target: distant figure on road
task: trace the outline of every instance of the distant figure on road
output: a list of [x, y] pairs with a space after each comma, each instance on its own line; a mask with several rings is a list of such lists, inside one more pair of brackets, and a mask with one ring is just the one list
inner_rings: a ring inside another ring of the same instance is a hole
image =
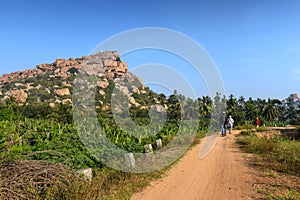
[[228, 123], [229, 133], [230, 135], [232, 132], [234, 121], [231, 115], [229, 115]]
[[225, 111], [224, 110], [220, 118], [221, 129], [221, 133], [222, 137], [226, 136], [226, 128], [228, 124], [228, 116], [227, 116]]
[[255, 121], [256, 127], [257, 129], [260, 125], [260, 119], [257, 117]]

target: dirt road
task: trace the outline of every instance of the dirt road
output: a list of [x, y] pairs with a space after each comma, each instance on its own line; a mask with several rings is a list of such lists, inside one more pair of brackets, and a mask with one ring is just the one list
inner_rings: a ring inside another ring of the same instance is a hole
[[226, 137], [220, 137], [214, 148], [209, 155], [202, 159], [199, 159], [199, 152], [202, 144], [197, 145], [190, 150], [169, 173], [166, 177], [161, 180], [155, 181], [143, 191], [133, 196], [132, 200], [192, 200], [196, 199], [203, 200], [225, 200], [238, 199], [243, 200], [252, 199], [254, 178], [253, 179], [251, 169], [246, 166], [245, 159], [235, 143], [235, 135], [239, 132], [235, 131], [230, 136], [228, 133]]

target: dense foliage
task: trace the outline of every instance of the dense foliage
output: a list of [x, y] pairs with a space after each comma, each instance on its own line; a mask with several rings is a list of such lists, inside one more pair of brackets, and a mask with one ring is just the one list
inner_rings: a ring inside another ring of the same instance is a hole
[[[286, 108], [281, 105], [280, 101], [271, 99], [266, 100], [260, 99], [253, 100], [251, 97], [247, 100], [243, 97], [237, 99], [232, 95], [227, 98], [218, 94], [213, 99], [208, 96], [206, 96], [193, 100], [175, 92], [167, 98], [164, 94], [157, 94], [148, 89], [145, 89], [146, 93], [141, 95], [134, 96], [136, 102], [148, 108], [158, 103], [166, 108], [167, 119], [165, 124], [161, 127], [159, 131], [149, 137], [134, 137], [129, 135], [117, 125], [114, 119], [111, 108], [106, 109], [102, 109], [103, 105], [108, 105], [110, 99], [113, 91], [113, 83], [110, 83], [109, 87], [105, 89], [105, 96], [95, 95], [95, 105], [100, 125], [104, 128], [105, 133], [112, 143], [123, 149], [133, 152], [139, 153], [144, 152], [144, 144], [151, 144], [156, 149], [156, 140], [161, 139], [164, 144], [168, 144], [176, 136], [181, 122], [189, 123], [198, 118], [198, 128], [197, 133], [198, 137], [203, 137], [209, 131], [219, 131], [219, 121], [215, 119], [214, 111], [226, 111], [228, 115], [232, 115], [237, 126], [241, 126], [254, 124], [254, 118], [259, 117], [264, 125], [277, 125], [295, 124], [299, 123], [299, 110], [291, 104]], [[51, 107], [47, 101], [42, 101], [34, 104], [30, 103], [31, 97], [26, 105], [19, 105], [11, 98], [0, 104], [0, 165], [7, 166], [14, 165], [13, 163], [30, 160], [35, 161], [45, 161], [53, 163], [59, 163], [71, 170], [76, 170], [82, 168], [91, 167], [100, 171], [106, 168], [96, 159], [92, 156], [82, 143], [78, 131], [75, 127], [73, 120], [72, 104], [57, 104]], [[149, 110], [134, 106], [129, 108], [130, 118], [138, 125], [145, 128], [141, 129], [144, 135], [148, 134], [147, 126], [151, 121], [149, 115]], [[46, 99], [50, 98], [47, 93], [43, 93], [39, 98]], [[183, 130], [184, 134], [193, 134], [189, 128]], [[31, 94], [39, 95], [37, 90], [32, 90]], [[286, 148], [286, 143], [282, 140], [282, 148]], [[212, 129], [208, 130], [210, 124]]]

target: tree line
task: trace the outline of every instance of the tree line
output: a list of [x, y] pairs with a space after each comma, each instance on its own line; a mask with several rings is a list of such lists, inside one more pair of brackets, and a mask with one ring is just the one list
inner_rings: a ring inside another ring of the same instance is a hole
[[[254, 99], [250, 97], [247, 100], [245, 97], [241, 96], [237, 98], [232, 94], [227, 97], [218, 93], [213, 98], [209, 96], [203, 96], [196, 99], [192, 99], [180, 94], [176, 91], [168, 97], [163, 94], [157, 94], [150, 91], [147, 97], [139, 97], [149, 106], [159, 103], [159, 104], [168, 106], [166, 111], [169, 119], [173, 120], [198, 119], [204, 119], [208, 120], [212, 118], [213, 111], [226, 111], [228, 115], [232, 115], [236, 125], [242, 125], [254, 123], [254, 120], [258, 117], [261, 121], [262, 124], [273, 126], [274, 125], [280, 126], [289, 124], [296, 125], [300, 123], [300, 106], [296, 107], [292, 101], [288, 101], [285, 107], [280, 100], [271, 98], [265, 99], [260, 98]], [[46, 102], [42, 103], [28, 104], [23, 106], [19, 106], [12, 100], [8, 100], [4, 103], [0, 104], [1, 111], [0, 116], [1, 119], [13, 118], [21, 115], [30, 118], [52, 118], [64, 123], [72, 123], [72, 105], [64, 105], [58, 104], [56, 107], [52, 108]], [[142, 110], [139, 108], [133, 106], [129, 109], [131, 118], [149, 123], [149, 114], [148, 110]], [[99, 111], [98, 118], [112, 119], [113, 117], [110, 111]], [[152, 99], [156, 98], [156, 102]]]

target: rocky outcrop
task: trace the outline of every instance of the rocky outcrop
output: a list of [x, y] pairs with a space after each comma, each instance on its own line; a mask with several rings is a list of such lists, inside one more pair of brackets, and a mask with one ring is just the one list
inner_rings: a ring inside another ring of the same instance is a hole
[[26, 92], [22, 89], [18, 90], [11, 90], [6, 93], [6, 95], [15, 99], [17, 103], [22, 104], [24, 104], [26, 101], [28, 96]]
[[[147, 94], [150, 89], [142, 85], [142, 80], [138, 77], [128, 71], [128, 67], [126, 62], [121, 61], [119, 54], [115, 51], [104, 51], [97, 54], [74, 59], [72, 58], [66, 60], [61, 58], [50, 64], [42, 64], [38, 65], [33, 69], [15, 72], [10, 74], [6, 74], [0, 77], [0, 101], [13, 97], [19, 104], [40, 102], [46, 102], [50, 107], [54, 107], [58, 104], [72, 104], [71, 96], [75, 90], [80, 97], [80, 92], [84, 93], [87, 89], [96, 93], [97, 101], [97, 106], [101, 105], [102, 110], [109, 111], [111, 102], [110, 95], [116, 95], [111, 92], [121, 92], [128, 102], [130, 107], [133, 106], [143, 109], [148, 109], [147, 102], [154, 102], [152, 101], [144, 101], [135, 99], [136, 95]], [[77, 77], [91, 77], [91, 81], [79, 78], [79, 84], [76, 83]], [[78, 90], [73, 89], [74, 84], [79, 86]], [[122, 107], [118, 107], [117, 111], [121, 113]], [[163, 111], [158, 106], [156, 110]], [[116, 90], [109, 86], [114, 86]], [[34, 98], [29, 95], [35, 95]], [[87, 99], [83, 96], [83, 100]]]
[[10, 74], [5, 74], [0, 77], [0, 85], [8, 83], [27, 78], [30, 78], [47, 72], [51, 73], [51, 77], [59, 77], [65, 79], [72, 75], [77, 74], [80, 69], [84, 66], [85, 70], [91, 74], [96, 74], [104, 78], [111, 80], [119, 76], [121, 76], [129, 70], [125, 62], [121, 62], [120, 57], [118, 53], [114, 51], [113, 52], [109, 51], [105, 51], [98, 54], [89, 56], [85, 56], [81, 58], [71, 58], [67, 60], [63, 59], [57, 59], [54, 63], [48, 64], [41, 64], [37, 66], [33, 69], [21, 71], [14, 72]]
[[101, 88], [106, 88], [110, 85], [109, 84], [107, 81], [103, 81], [101, 80], [97, 82], [97, 85]]
[[72, 100], [70, 99], [65, 99], [60, 102], [64, 105], [67, 104], [72, 104]]
[[61, 88], [63, 89], [59, 89], [55, 90], [55, 94], [59, 96], [71, 95], [69, 94], [71, 94], [69, 89], [67, 88]]

